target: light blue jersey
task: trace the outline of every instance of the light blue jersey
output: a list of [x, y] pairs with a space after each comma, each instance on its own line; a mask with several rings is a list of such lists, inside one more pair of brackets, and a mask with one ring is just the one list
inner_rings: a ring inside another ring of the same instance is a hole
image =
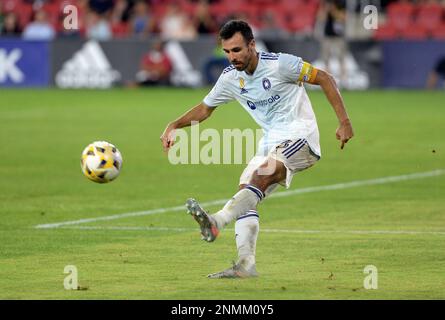
[[320, 156], [319, 134], [316, 119], [308, 96], [304, 87], [296, 85], [303, 67], [303, 59], [289, 54], [260, 52], [258, 64], [254, 74], [250, 75], [243, 71], [237, 71], [234, 66], [230, 66], [224, 70], [214, 87], [204, 99], [203, 103], [210, 107], [216, 107], [236, 99], [263, 130], [264, 135], [260, 142], [258, 153], [266, 153], [273, 147], [286, 140], [302, 138], [306, 139], [313, 152]]

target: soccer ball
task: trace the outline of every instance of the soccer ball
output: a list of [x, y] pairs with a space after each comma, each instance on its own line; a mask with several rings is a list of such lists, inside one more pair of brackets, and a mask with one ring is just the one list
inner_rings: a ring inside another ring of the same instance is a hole
[[115, 146], [105, 141], [95, 141], [87, 146], [82, 153], [81, 160], [81, 166], [83, 174], [89, 179], [98, 183], [107, 183], [117, 178], [122, 167], [122, 162], [123, 162], [121, 154]]

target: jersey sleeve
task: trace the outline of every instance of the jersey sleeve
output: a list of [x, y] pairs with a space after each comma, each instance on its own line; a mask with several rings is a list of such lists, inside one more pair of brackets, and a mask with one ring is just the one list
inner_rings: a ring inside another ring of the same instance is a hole
[[293, 55], [287, 54], [281, 54], [279, 60], [279, 71], [286, 81], [293, 82], [313, 82], [315, 78], [317, 73], [317, 69], [313, 67], [310, 63], [306, 62], [301, 58]]
[[225, 104], [235, 99], [231, 93], [230, 93], [225, 74], [221, 74], [213, 88], [203, 100], [203, 103], [209, 107], [216, 107], [222, 104]]

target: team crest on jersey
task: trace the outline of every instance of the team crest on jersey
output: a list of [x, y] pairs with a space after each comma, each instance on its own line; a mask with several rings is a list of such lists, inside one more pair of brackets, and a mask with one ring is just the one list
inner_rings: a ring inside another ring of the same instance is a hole
[[271, 89], [271, 83], [269, 79], [268, 78], [264, 78], [262, 81], [263, 88], [267, 91]]
[[245, 88], [245, 80], [243, 78], [239, 78], [239, 83], [241, 91], [241, 94], [249, 93], [248, 92]]

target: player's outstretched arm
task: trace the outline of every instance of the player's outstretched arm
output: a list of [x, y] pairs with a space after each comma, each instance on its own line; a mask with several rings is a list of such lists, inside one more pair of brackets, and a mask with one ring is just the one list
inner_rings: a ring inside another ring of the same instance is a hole
[[336, 131], [336, 135], [337, 139], [341, 141], [341, 150], [344, 146], [354, 135], [352, 126], [348, 115], [345, 107], [343, 99], [336, 84], [335, 79], [328, 73], [322, 70], [317, 69], [315, 78], [309, 83], [320, 85], [324, 92], [328, 100], [332, 106], [336, 114], [339, 121], [339, 126]]
[[160, 138], [164, 151], [168, 151], [169, 148], [173, 146], [175, 138], [174, 135], [175, 130], [181, 128], [185, 127], [190, 126], [192, 122], [201, 122], [208, 118], [216, 108], [209, 107], [204, 104], [205, 103], [201, 103], [188, 111], [180, 117], [174, 121], [168, 124]]

